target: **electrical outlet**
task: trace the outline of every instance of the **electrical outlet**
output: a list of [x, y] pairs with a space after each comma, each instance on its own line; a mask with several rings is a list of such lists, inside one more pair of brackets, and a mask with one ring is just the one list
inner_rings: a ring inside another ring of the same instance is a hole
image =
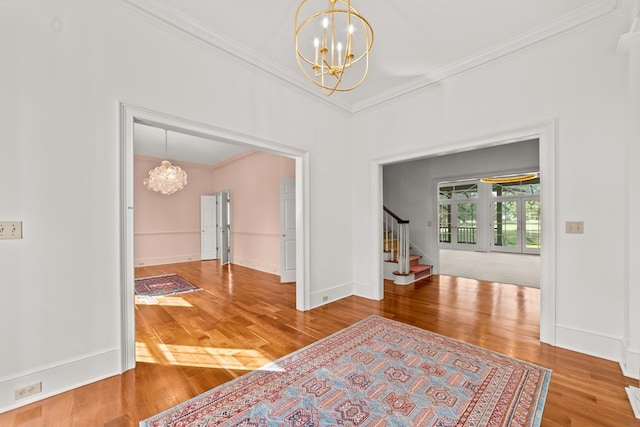
[[22, 221], [0, 221], [0, 240], [17, 239], [22, 239]]
[[27, 386], [15, 390], [15, 400], [21, 399], [38, 393], [42, 392], [42, 382], [38, 382], [38, 383]]
[[584, 222], [582, 221], [567, 221], [565, 224], [565, 232], [568, 234], [584, 234]]

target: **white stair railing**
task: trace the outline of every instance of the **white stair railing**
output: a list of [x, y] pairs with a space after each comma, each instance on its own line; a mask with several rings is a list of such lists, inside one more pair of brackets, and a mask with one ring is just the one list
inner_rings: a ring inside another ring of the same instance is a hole
[[383, 207], [383, 232], [384, 250], [390, 260], [395, 260], [398, 264], [398, 274], [409, 274], [410, 270], [409, 265], [409, 251], [410, 247], [409, 242], [409, 220], [403, 220], [387, 208]]

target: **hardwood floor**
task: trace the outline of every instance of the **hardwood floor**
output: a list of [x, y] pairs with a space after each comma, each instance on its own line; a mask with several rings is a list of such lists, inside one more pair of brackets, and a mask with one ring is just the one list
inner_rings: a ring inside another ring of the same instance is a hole
[[322, 338], [372, 314], [391, 318], [549, 368], [553, 370], [541, 426], [639, 426], [640, 421], [634, 417], [624, 389], [628, 385], [638, 385], [638, 381], [623, 377], [616, 363], [539, 343], [539, 289], [434, 275], [408, 286], [400, 286], [385, 281], [385, 300], [373, 301], [358, 297], [349, 297], [307, 312], [295, 311], [295, 285], [279, 283], [279, 277], [237, 266], [219, 267], [216, 261], [205, 261], [136, 269], [136, 277], [176, 273], [203, 289], [192, 293], [158, 299], [156, 303], [137, 303], [136, 308], [138, 363], [136, 369], [29, 405], [0, 415], [0, 426], [137, 426], [139, 421]]

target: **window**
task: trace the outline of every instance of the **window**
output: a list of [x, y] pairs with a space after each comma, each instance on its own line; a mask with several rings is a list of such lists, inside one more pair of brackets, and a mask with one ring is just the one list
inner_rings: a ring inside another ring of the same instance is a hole
[[464, 183], [446, 184], [439, 186], [439, 240], [441, 244], [446, 244], [456, 247], [463, 247], [477, 244], [477, 212], [478, 190], [478, 181]]
[[[488, 248], [495, 251], [526, 253], [539, 253], [541, 245], [540, 238], [541, 221], [540, 216], [540, 179], [536, 178], [531, 180], [499, 183], [484, 183], [479, 180], [442, 183], [438, 185], [439, 240], [441, 248], [469, 249], [473, 247]], [[478, 218], [482, 218], [483, 230], [478, 230]]]
[[509, 183], [492, 184], [492, 197], [493, 233], [492, 250], [522, 253], [539, 253], [540, 247], [540, 205], [539, 201], [540, 187], [540, 180], [537, 178], [532, 180]]

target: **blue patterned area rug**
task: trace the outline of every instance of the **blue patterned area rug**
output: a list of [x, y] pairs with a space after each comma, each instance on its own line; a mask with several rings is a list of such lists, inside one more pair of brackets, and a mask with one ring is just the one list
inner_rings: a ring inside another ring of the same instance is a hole
[[427, 426], [432, 427], [475, 426], [540, 426], [551, 370], [382, 317], [371, 316], [326, 338], [200, 395], [140, 423], [141, 427], [160, 426], [314, 427], [337, 426], [346, 427]]
[[139, 279], [135, 279], [135, 294], [142, 297], [152, 297], [172, 295], [200, 290], [201, 289], [176, 274], [141, 278]]

